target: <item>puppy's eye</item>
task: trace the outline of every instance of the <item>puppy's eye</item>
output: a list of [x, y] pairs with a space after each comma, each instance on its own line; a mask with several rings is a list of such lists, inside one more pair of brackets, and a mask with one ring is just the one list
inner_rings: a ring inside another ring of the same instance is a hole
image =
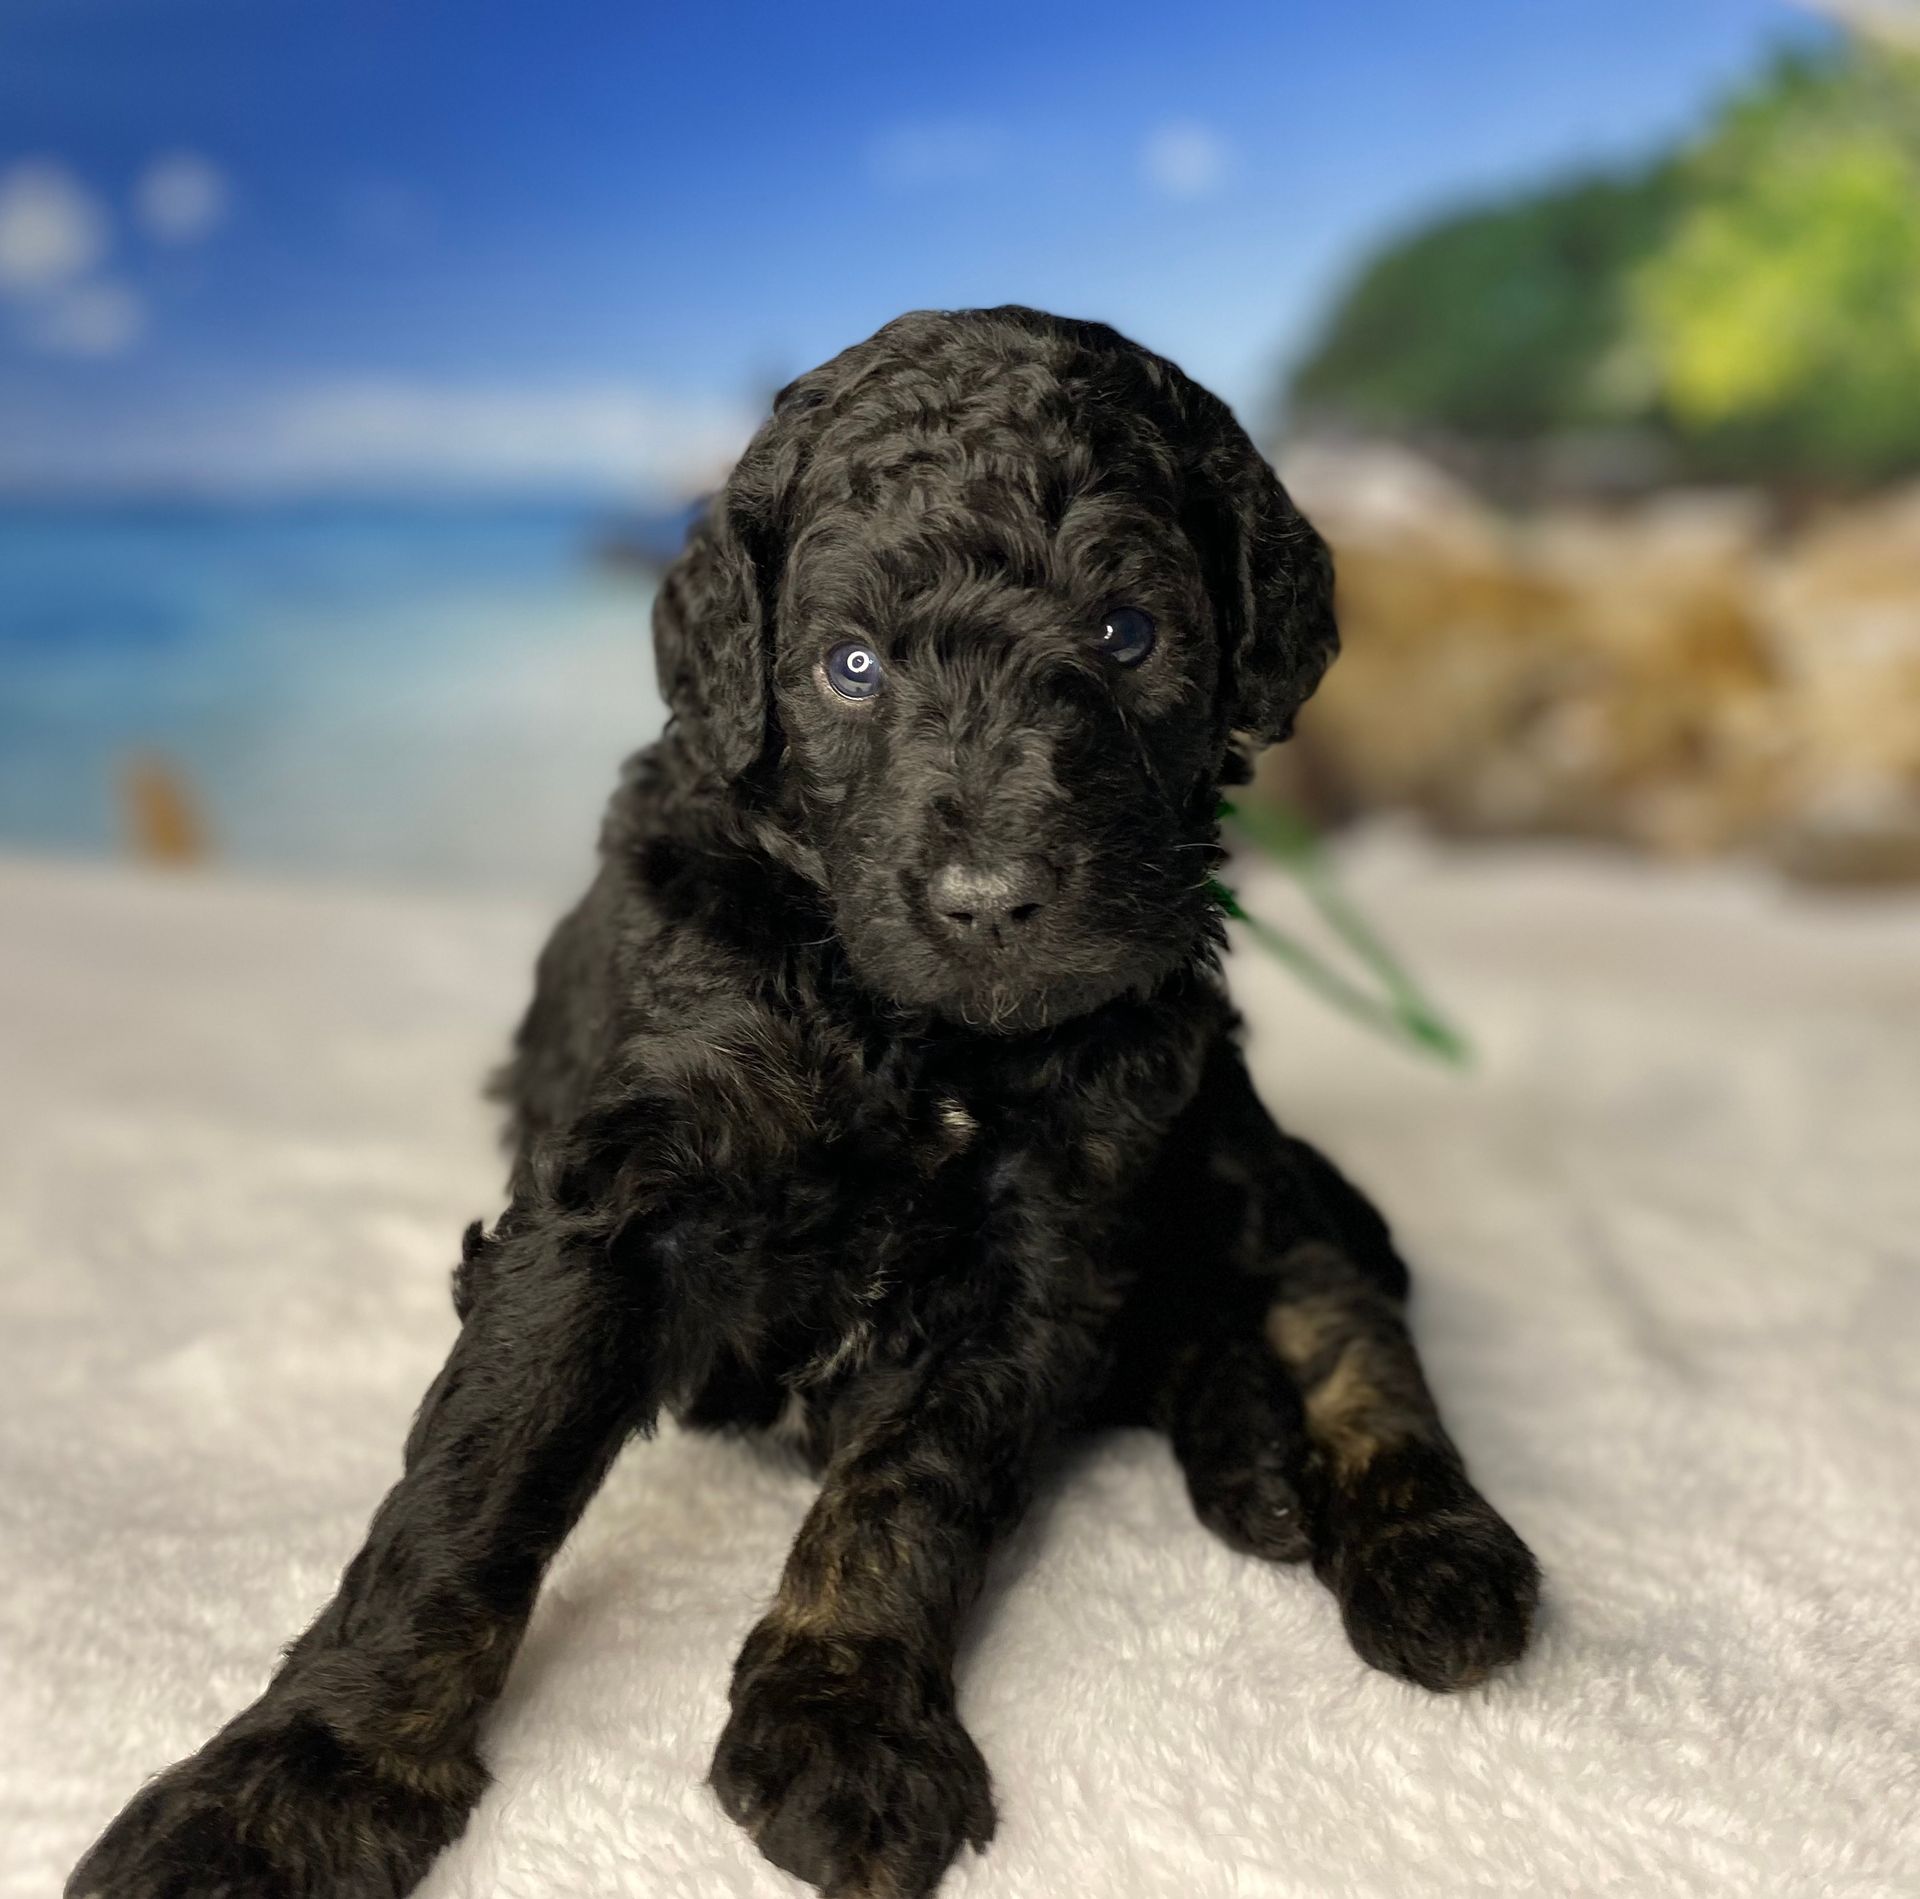
[[884, 681], [884, 673], [878, 656], [871, 647], [859, 642], [843, 642], [830, 650], [825, 659], [824, 670], [827, 683], [840, 696], [854, 700], [870, 699], [878, 693]]
[[1118, 665], [1132, 667], [1142, 662], [1153, 649], [1156, 642], [1156, 632], [1153, 620], [1145, 611], [1132, 607], [1121, 607], [1110, 611], [1102, 624], [1095, 643], [1102, 654]]

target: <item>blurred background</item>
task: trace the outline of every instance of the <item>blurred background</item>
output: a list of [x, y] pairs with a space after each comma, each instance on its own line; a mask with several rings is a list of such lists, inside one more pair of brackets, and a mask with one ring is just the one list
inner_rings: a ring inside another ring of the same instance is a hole
[[909, 307], [1023, 301], [1113, 321], [1231, 400], [1338, 550], [1348, 652], [1265, 783], [1328, 825], [1387, 809], [1474, 836], [1575, 835], [1667, 857], [1744, 856], [1825, 883], [1920, 882], [1920, 6], [1909, 0], [1462, 0], [1456, 5], [1009, 6], [415, 6], [328, 0], [11, 0], [0, 15], [0, 848], [566, 895], [580, 883], [617, 759], [660, 727], [645, 620], [652, 575], [781, 382]]

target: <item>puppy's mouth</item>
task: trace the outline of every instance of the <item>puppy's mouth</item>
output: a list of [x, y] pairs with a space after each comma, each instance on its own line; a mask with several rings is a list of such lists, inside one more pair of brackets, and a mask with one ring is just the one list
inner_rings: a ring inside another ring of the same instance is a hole
[[1111, 971], [1104, 977], [1082, 975], [1063, 980], [1020, 982], [998, 975], [984, 975], [977, 980], [956, 982], [941, 993], [926, 998], [920, 1005], [950, 1023], [987, 1034], [1016, 1035], [1047, 1029], [1088, 1014], [1133, 987], [1131, 982]]

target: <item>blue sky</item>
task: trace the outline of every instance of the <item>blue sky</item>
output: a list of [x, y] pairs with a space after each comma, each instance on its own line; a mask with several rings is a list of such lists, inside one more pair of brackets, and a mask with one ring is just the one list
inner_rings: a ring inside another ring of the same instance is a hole
[[697, 5], [311, 0], [6, 0], [0, 11], [0, 483], [677, 487], [700, 480], [735, 442], [766, 387], [912, 306], [1022, 300], [1112, 320], [1169, 353], [1257, 418], [1277, 373], [1368, 243], [1431, 209], [1590, 164], [1627, 161], [1682, 133], [1777, 45], [1827, 30], [1791, 0], [1483, 0], [1241, 4]]

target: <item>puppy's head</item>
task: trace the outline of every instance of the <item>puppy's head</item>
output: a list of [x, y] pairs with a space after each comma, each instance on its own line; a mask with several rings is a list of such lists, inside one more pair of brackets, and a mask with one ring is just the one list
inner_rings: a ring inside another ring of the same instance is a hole
[[1236, 775], [1242, 746], [1281, 739], [1336, 649], [1328, 552], [1224, 406], [1171, 365], [1104, 327], [1012, 309], [908, 315], [789, 386], [660, 590], [654, 624], [663, 686], [683, 741], [709, 776], [779, 817], [824, 891], [856, 976], [875, 992], [962, 1022], [1009, 1031], [1050, 1024], [1157, 981], [1205, 940], [1217, 785]]

